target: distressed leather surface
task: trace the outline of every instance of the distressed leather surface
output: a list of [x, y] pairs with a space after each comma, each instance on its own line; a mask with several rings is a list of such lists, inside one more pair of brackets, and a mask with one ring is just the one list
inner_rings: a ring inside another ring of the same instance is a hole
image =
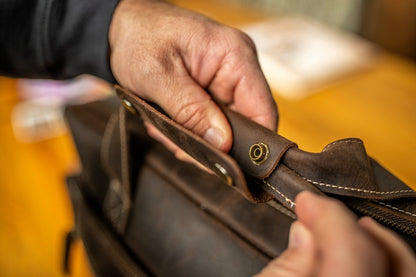
[[[117, 276], [141, 276], [145, 274], [149, 276], [251, 276], [259, 271], [269, 261], [284, 251], [287, 245], [289, 227], [296, 216], [274, 200], [256, 205], [248, 201], [238, 192], [224, 184], [222, 180], [190, 164], [179, 161], [165, 148], [147, 136], [140, 118], [136, 115], [125, 112], [116, 98], [109, 100], [68, 108], [66, 114], [76, 143], [79, 150], [83, 169], [80, 175], [70, 179], [69, 185], [74, 205], [78, 232], [84, 240], [91, 263], [97, 276], [112, 276], [117, 269]], [[123, 179], [123, 168], [128, 170], [130, 188], [121, 184]], [[100, 243], [105, 243], [105, 249], [114, 249], [118, 251], [101, 251]], [[121, 224], [125, 210], [125, 206], [128, 216], [125, 224]], [[129, 149], [127, 160], [122, 149]], [[127, 131], [127, 139], [123, 139], [122, 131]], [[123, 204], [125, 200], [129, 205]]]
[[[72, 178], [69, 185], [75, 209], [77, 230], [83, 239], [92, 265], [98, 276], [114, 276], [114, 272], [121, 276], [252, 276], [269, 261], [284, 251], [287, 245], [288, 233], [291, 224], [296, 218], [293, 212], [295, 196], [301, 191], [306, 190], [339, 198], [358, 214], [369, 215], [397, 232], [415, 249], [415, 225], [416, 211], [413, 191], [366, 154], [362, 141], [355, 139], [345, 139], [330, 144], [320, 153], [310, 153], [298, 149], [296, 144], [255, 124], [232, 112], [226, 111], [235, 136], [238, 137], [229, 155], [218, 151], [190, 132], [178, 125], [152, 106], [126, 91], [119, 89], [119, 95], [134, 104], [129, 113], [114, 99], [69, 108], [66, 113], [80, 156], [83, 168], [79, 176]], [[216, 173], [218, 177], [189, 164], [176, 160], [169, 151], [146, 135], [142, 120], [148, 120], [199, 161]], [[261, 142], [266, 143], [270, 149], [267, 161], [258, 165], [252, 163], [249, 153], [251, 146]], [[101, 245], [118, 251], [102, 251]]]
[[[155, 126], [176, 144], [202, 164], [223, 177], [224, 171], [215, 170], [215, 165], [220, 164], [232, 180], [232, 186], [249, 200], [253, 202], [265, 202], [273, 198], [279, 201], [288, 208], [294, 210], [295, 206], [294, 200], [297, 194], [305, 189], [321, 194], [326, 194], [341, 199], [357, 213], [371, 216], [382, 223], [413, 238], [416, 238], [416, 192], [390, 173], [374, 160], [367, 155], [363, 142], [356, 138], [349, 138], [336, 141], [329, 144], [319, 153], [311, 153], [298, 149], [296, 144], [278, 135], [230, 110], [223, 108], [232, 128], [235, 139], [229, 155], [219, 152], [197, 136], [179, 125], [170, 119], [164, 114], [132, 93], [120, 87], [115, 87], [119, 97], [126, 100], [133, 105], [133, 109], [145, 119]], [[255, 164], [249, 153], [252, 145], [262, 143], [268, 145], [268, 156], [265, 162], [261, 164]]]

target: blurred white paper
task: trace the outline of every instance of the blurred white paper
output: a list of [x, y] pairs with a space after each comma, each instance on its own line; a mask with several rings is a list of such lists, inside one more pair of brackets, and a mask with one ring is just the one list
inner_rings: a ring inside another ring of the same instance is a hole
[[312, 19], [300, 16], [285, 16], [278, 19], [274, 19], [241, 28], [250, 35], [257, 47], [260, 64], [273, 91], [286, 98], [294, 100], [303, 98], [322, 88], [327, 86], [332, 82], [347, 75], [369, 67], [375, 54], [374, 45], [354, 35], [345, 33], [327, 26]]

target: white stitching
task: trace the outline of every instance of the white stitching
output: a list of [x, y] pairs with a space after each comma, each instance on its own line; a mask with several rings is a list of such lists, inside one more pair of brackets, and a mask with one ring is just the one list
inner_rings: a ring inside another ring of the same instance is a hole
[[284, 206], [282, 204], [278, 203], [276, 199], [274, 199], [267, 202], [267, 204], [271, 207], [280, 212], [295, 220], [297, 219], [296, 215], [294, 213]]
[[398, 208], [385, 203], [380, 201], [374, 200], [373, 201], [379, 204], [387, 207], [392, 209], [403, 213], [409, 215], [413, 217], [416, 217], [416, 214], [414, 214], [412, 213]]
[[[406, 193], [415, 192], [412, 190], [406, 190], [388, 191], [384, 192], [380, 191], [376, 191], [370, 190], [351, 187], [347, 187], [334, 185], [332, 184], [322, 183], [308, 179], [304, 177], [303, 176], [304, 179], [313, 184], [322, 186], [327, 187], [338, 189], [354, 191], [372, 194], [382, 195], [393, 194]], [[363, 144], [362, 140], [356, 139], [347, 139], [349, 140], [345, 140], [337, 141], [333, 142], [324, 147], [325, 148], [321, 151], [323, 152], [327, 150], [327, 148], [333, 145], [343, 143], [351, 143], [351, 142]]]
[[363, 144], [364, 143], [360, 140], [356, 139], [348, 139], [350, 140], [346, 140], [336, 141], [331, 143], [327, 145], [323, 148], [322, 152], [324, 152], [330, 147], [336, 144], [346, 143], [350, 143], [351, 142]]
[[281, 192], [277, 189], [267, 182], [263, 180], [264, 183], [270, 188], [276, 192], [282, 197], [283, 197], [285, 201], [289, 203], [291, 208], [294, 209], [292, 208], [296, 207], [296, 204], [291, 199], [286, 196]]
[[384, 192], [380, 191], [376, 191], [364, 189], [357, 188], [351, 187], [337, 186], [337, 185], [322, 183], [311, 180], [304, 177], [303, 177], [305, 180], [313, 184], [322, 186], [327, 187], [338, 189], [354, 191], [367, 193], [372, 194], [384, 195], [389, 194], [393, 194], [406, 193], [415, 192], [412, 190], [406, 190], [388, 191]]

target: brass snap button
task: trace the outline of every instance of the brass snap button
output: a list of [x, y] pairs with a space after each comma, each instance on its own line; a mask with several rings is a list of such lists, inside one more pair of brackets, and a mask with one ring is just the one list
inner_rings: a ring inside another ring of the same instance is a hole
[[269, 155], [269, 148], [267, 144], [260, 142], [259, 143], [253, 144], [250, 148], [249, 152], [249, 156], [252, 162], [257, 165], [261, 165], [263, 163], [268, 159]]
[[122, 104], [126, 109], [128, 111], [133, 114], [136, 114], [136, 111], [132, 104], [126, 99], [122, 99], [121, 104], [122, 102]]

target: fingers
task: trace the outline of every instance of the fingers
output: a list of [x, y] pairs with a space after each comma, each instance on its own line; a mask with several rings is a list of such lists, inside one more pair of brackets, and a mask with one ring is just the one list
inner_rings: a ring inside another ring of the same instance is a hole
[[109, 39], [111, 50], [110, 60], [113, 74], [119, 83], [144, 98], [158, 104], [177, 122], [204, 138], [214, 146], [225, 152], [231, 148], [232, 138], [231, 128], [223, 113], [212, 99], [225, 103], [236, 111], [275, 131], [277, 123], [277, 110], [269, 89], [258, 63], [254, 46], [250, 39], [241, 32], [219, 24], [201, 15], [158, 1], [138, 1], [126, 0], [119, 3], [114, 14], [110, 27]]
[[410, 277], [415, 275], [416, 271], [416, 258], [414, 254], [407, 244], [406, 244], [394, 233], [386, 228], [382, 226], [372, 219], [368, 217], [364, 217], [359, 220], [359, 224], [384, 248], [388, 255], [390, 267], [390, 276], [406, 277]]
[[176, 72], [180, 72], [180, 68], [176, 71], [170, 76], [166, 74], [165, 79], [160, 80], [154, 90], [164, 92], [162, 93], [156, 93], [147, 97], [151, 100], [157, 103], [178, 123], [202, 137], [215, 147], [226, 152], [231, 148], [232, 142], [232, 134], [231, 129], [225, 116], [215, 102], [211, 99], [210, 95], [188, 76], [184, 75], [180, 76]]
[[[276, 132], [277, 126], [277, 108], [271, 94], [270, 89], [263, 75], [258, 63], [254, 50], [246, 54], [246, 58], [242, 60], [241, 55], [238, 51], [227, 56], [227, 62], [235, 65], [235, 68], [226, 67], [222, 67], [218, 72], [210, 87], [210, 91], [215, 95], [222, 95], [233, 94], [233, 100], [231, 107], [236, 111], [271, 130]], [[238, 62], [234, 60], [239, 60]]]
[[156, 85], [165, 89], [163, 95], [155, 93], [151, 96], [178, 122], [201, 136], [216, 147], [227, 152], [232, 146], [232, 133], [227, 120], [212, 98], [229, 106], [236, 111], [266, 127], [275, 131], [277, 126], [277, 109], [269, 88], [258, 63], [254, 46], [248, 38], [242, 33], [230, 28], [208, 23], [209, 27], [207, 31], [195, 34], [185, 48], [180, 46], [177, 55], [170, 54], [163, 60], [176, 59], [168, 63], [173, 65], [174, 69], [162, 76], [167, 79], [158, 81]]
[[[232, 140], [231, 128], [222, 112], [202, 86], [190, 76], [189, 71], [183, 61], [189, 58], [183, 46], [189, 37], [195, 37], [191, 34], [208, 28], [212, 23], [193, 13], [162, 2], [152, 1], [121, 1], [114, 15], [110, 30], [111, 60], [113, 74], [120, 83], [144, 98], [158, 104], [175, 120], [186, 128], [204, 138], [215, 147], [223, 151], [227, 151], [231, 148]], [[198, 40], [194, 51], [205, 52], [207, 38]]]
[[188, 154], [185, 152], [170, 140], [161, 132], [153, 125], [147, 122], [144, 122], [145, 126], [147, 130], [148, 135], [150, 136], [161, 143], [174, 154], [176, 158], [185, 162], [194, 164], [194, 165], [207, 172], [211, 174], [215, 174], [193, 158]]
[[408, 277], [413, 276], [416, 271], [416, 258], [411, 250], [396, 234], [380, 225], [370, 218], [362, 218], [357, 222], [355, 216], [339, 201], [326, 197], [319, 196], [308, 192], [301, 192], [296, 199], [296, 212], [299, 220], [293, 224], [290, 231], [289, 248], [279, 257], [271, 262], [258, 276], [262, 277], [275, 276], [299, 276], [391, 276]]
[[316, 265], [316, 246], [311, 232], [300, 222], [296, 221], [291, 226], [289, 238], [289, 248], [277, 258], [272, 261], [256, 276], [259, 277], [301, 277], [314, 276], [314, 269]]
[[[218, 31], [213, 34], [209, 35], [210, 45], [203, 57], [194, 56], [194, 60], [199, 60], [204, 62], [202, 63], [189, 65], [191, 76], [203, 86], [206, 86], [215, 99], [221, 102], [229, 105], [233, 109], [260, 124], [276, 132], [277, 124], [277, 108], [268, 85], [263, 74], [258, 61], [256, 51], [254, 44], [248, 36], [238, 30], [226, 27], [220, 27]], [[191, 42], [188, 47], [194, 47]], [[204, 67], [204, 71], [199, 69]]]
[[319, 273], [323, 276], [382, 276], [388, 271], [386, 266], [387, 262], [387, 258], [382, 248], [357, 224], [355, 215], [350, 211], [339, 201], [326, 197], [319, 196], [308, 192], [301, 192], [296, 199], [296, 211], [298, 218], [311, 232], [316, 242], [320, 259]]

